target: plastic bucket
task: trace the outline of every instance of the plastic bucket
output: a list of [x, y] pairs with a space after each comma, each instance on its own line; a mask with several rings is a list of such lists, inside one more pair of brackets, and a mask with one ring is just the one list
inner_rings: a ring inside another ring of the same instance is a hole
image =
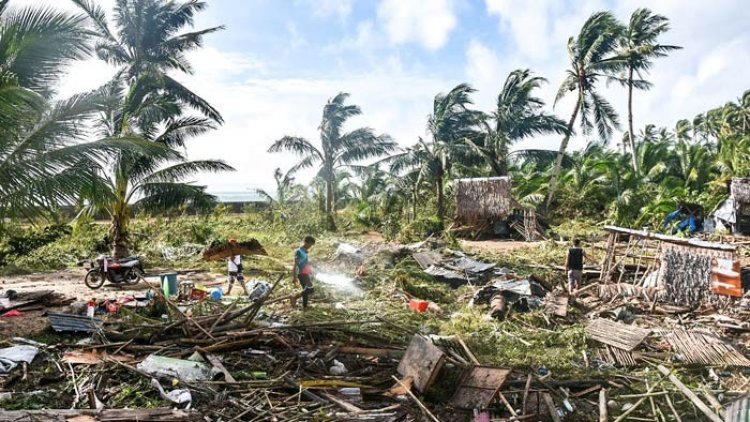
[[160, 275], [162, 289], [166, 297], [178, 294], [177, 275], [176, 273], [164, 273]]
[[210, 298], [215, 301], [221, 300], [221, 299], [223, 295], [221, 288], [215, 288], [211, 290], [210, 294]]

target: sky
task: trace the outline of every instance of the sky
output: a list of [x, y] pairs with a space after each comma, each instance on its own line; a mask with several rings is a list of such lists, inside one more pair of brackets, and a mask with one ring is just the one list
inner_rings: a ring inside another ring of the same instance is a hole
[[[236, 168], [237, 172], [198, 176], [194, 182], [207, 186], [210, 192], [243, 191], [254, 187], [274, 191], [273, 170], [278, 167], [285, 171], [297, 161], [293, 155], [266, 153], [269, 146], [284, 135], [302, 136], [318, 144], [317, 129], [325, 101], [340, 92], [351, 93], [350, 102], [361, 106], [363, 115], [350, 120], [347, 129], [368, 126], [392, 136], [402, 147], [414, 144], [419, 136], [425, 137], [426, 122], [434, 96], [466, 81], [479, 91], [473, 96], [476, 108], [489, 112], [509, 71], [526, 67], [549, 82], [537, 93], [557, 115], [567, 121], [573, 106], [572, 98], [551, 105], [568, 63], [566, 47], [568, 38], [575, 35], [588, 16], [597, 11], [610, 10], [624, 23], [636, 8], [646, 6], [670, 19], [671, 29], [660, 42], [684, 47], [656, 62], [648, 78], [655, 84], [651, 91], [634, 93], [634, 119], [636, 132], [649, 123], [673, 128], [675, 122], [738, 98], [750, 85], [750, 30], [750, 10], [744, 0], [662, 0], [656, 1], [594, 0], [208, 0], [209, 8], [196, 18], [196, 29], [224, 25], [225, 30], [206, 36], [204, 48], [189, 54], [195, 73], [177, 77], [221, 111], [226, 123], [219, 129], [189, 141], [187, 152], [190, 159], [222, 159]], [[61, 96], [93, 89], [107, 81], [115, 71], [94, 58], [73, 65], [58, 89]], [[620, 113], [624, 128], [626, 121], [626, 91], [612, 84], [602, 90]], [[68, 0], [10, 0], [10, 6], [40, 5], [75, 11]], [[560, 138], [555, 136], [528, 139], [515, 147], [558, 149]], [[573, 149], [582, 148], [588, 141], [579, 135], [570, 141]], [[312, 175], [309, 171], [297, 177], [307, 183]], [[611, 143], [615, 147], [623, 136], [616, 132]], [[92, 0], [110, 8], [113, 0]]]

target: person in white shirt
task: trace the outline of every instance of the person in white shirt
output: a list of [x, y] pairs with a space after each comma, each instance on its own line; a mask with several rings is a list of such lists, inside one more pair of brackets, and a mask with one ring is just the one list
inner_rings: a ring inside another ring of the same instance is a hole
[[[247, 296], [249, 294], [246, 287], [244, 282], [243, 269], [240, 255], [237, 255], [227, 258], [228, 266], [228, 288], [224, 295], [229, 295], [233, 287], [235, 281], [239, 282], [239, 283]], [[233, 239], [228, 243], [232, 244], [236, 244], [236, 240]]]

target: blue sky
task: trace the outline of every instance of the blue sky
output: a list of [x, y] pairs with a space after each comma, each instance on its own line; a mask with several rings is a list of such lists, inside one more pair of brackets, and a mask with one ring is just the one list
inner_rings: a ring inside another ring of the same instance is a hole
[[[643, 5], [670, 18], [672, 30], [663, 37], [664, 43], [681, 45], [685, 48], [656, 63], [650, 78], [655, 85], [653, 90], [635, 94], [635, 122], [637, 130], [648, 123], [672, 127], [678, 118], [688, 117], [736, 98], [750, 86], [750, 33], [747, 29], [750, 10], [742, 0], [663, 0], [647, 2], [620, 0], [209, 0], [209, 8], [197, 20], [197, 28], [225, 24], [226, 30], [206, 38], [206, 48], [190, 54], [196, 74], [179, 78], [219, 108], [227, 123], [220, 129], [190, 142], [188, 151], [191, 158], [220, 158], [239, 169], [235, 174], [205, 175], [196, 179], [213, 191], [242, 190], [252, 187], [273, 188], [272, 172], [276, 167], [289, 168], [296, 160], [290, 155], [265, 153], [270, 143], [284, 135], [299, 135], [317, 141], [316, 129], [325, 100], [340, 91], [350, 92], [352, 102], [361, 106], [365, 114], [351, 121], [351, 128], [365, 125], [390, 134], [402, 145], [412, 145], [419, 136], [425, 136], [425, 123], [434, 95], [466, 81], [479, 90], [475, 96], [476, 107], [488, 112], [507, 74], [515, 68], [529, 68], [550, 82], [537, 94], [548, 102], [549, 109], [567, 64], [566, 43], [592, 12], [611, 9], [622, 21]], [[111, 76], [112, 69], [94, 59], [75, 65], [60, 87], [61, 96], [94, 88]], [[615, 85], [603, 90], [625, 120], [625, 92]], [[558, 137], [530, 139], [517, 147], [558, 148]], [[71, 4], [64, 0], [11, 0], [11, 5], [44, 4], [72, 10]], [[566, 120], [573, 105], [565, 99], [553, 111]], [[577, 136], [572, 142], [572, 148], [582, 148], [587, 140]], [[618, 132], [613, 139], [613, 147], [622, 138]], [[310, 172], [299, 176], [309, 181]], [[114, 1], [100, 0], [105, 7]]]

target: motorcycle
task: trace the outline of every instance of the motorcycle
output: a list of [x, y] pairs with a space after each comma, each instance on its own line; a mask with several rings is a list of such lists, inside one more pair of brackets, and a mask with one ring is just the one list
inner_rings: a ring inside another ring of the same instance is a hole
[[134, 285], [139, 283], [145, 275], [143, 268], [143, 262], [140, 257], [135, 256], [122, 259], [115, 259], [105, 256], [100, 256], [89, 264], [91, 269], [87, 272], [84, 280], [87, 287], [94, 289], [98, 289], [107, 281], [116, 284]]

